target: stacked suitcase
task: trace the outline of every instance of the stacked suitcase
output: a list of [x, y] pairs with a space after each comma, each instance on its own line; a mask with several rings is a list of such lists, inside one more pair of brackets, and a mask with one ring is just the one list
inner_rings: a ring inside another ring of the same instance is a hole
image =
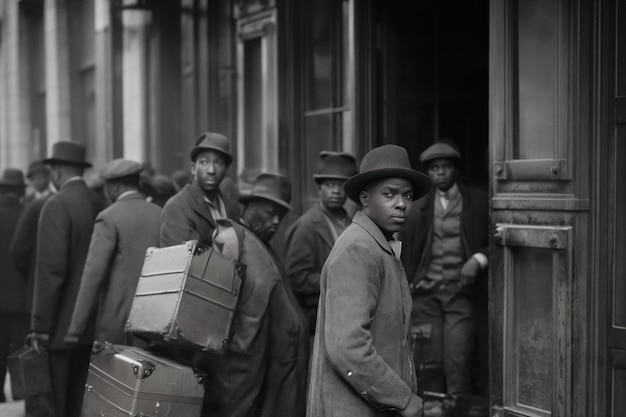
[[184, 244], [163, 248], [148, 248], [125, 331], [151, 342], [157, 349], [152, 349], [96, 343], [92, 354], [82, 411], [82, 416], [118, 417], [133, 415], [167, 417], [192, 417], [200, 415], [204, 393], [203, 383], [204, 375], [189, 363], [180, 360], [173, 353], [182, 349], [189, 351], [210, 351], [220, 354], [225, 352], [240, 288], [242, 267], [211, 248], [200, 249], [194, 240]]

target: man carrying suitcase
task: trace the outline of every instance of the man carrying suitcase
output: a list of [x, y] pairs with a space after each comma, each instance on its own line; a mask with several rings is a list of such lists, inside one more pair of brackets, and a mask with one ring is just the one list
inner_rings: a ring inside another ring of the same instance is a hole
[[47, 348], [49, 360], [55, 415], [66, 417], [78, 416], [80, 412], [93, 338], [93, 324], [89, 324], [84, 334], [73, 347], [66, 345], [63, 339], [67, 331], [78, 292], [82, 273], [96, 216], [101, 208], [94, 193], [88, 188], [83, 178], [84, 169], [92, 165], [84, 160], [85, 148], [80, 144], [69, 142], [58, 142], [53, 145], [51, 157], [42, 161], [50, 166], [51, 181], [59, 191], [47, 200], [41, 212], [39, 221], [33, 305], [31, 317], [31, 337], [34, 348], [38, 350]]
[[224, 357], [204, 355], [204, 367], [209, 375], [206, 388], [203, 416], [210, 417], [228, 416], [233, 417], [279, 416], [304, 417], [305, 409], [309, 348], [306, 320], [291, 289], [290, 283], [277, 256], [268, 243], [276, 231], [285, 214], [290, 210], [291, 188], [289, 181], [283, 176], [272, 174], [262, 174], [255, 180], [250, 194], [241, 198], [244, 208], [239, 222], [219, 222], [220, 232], [215, 239], [214, 247], [230, 258], [237, 259], [247, 267], [243, 280], [231, 330], [232, 337]]

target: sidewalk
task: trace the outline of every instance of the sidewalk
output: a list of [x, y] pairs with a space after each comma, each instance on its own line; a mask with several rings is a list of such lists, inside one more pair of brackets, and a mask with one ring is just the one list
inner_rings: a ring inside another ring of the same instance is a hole
[[0, 417], [24, 417], [24, 400], [17, 401], [13, 401], [11, 394], [10, 375], [7, 373], [5, 381], [4, 392], [7, 399], [7, 403], [0, 403]]

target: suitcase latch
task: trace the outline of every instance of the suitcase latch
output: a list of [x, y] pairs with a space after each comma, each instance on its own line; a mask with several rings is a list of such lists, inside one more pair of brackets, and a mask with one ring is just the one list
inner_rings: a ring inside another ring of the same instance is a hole
[[144, 360], [138, 360], [137, 363], [133, 363], [132, 366], [134, 375], [142, 380], [150, 376], [154, 370], [155, 366], [152, 362]]

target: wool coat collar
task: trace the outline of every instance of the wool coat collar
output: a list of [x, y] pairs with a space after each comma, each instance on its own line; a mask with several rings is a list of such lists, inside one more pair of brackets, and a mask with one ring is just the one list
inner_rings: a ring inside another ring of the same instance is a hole
[[362, 227], [366, 232], [372, 236], [372, 237], [384, 251], [392, 255], [394, 255], [390, 245], [380, 228], [364, 213], [362, 211], [358, 211], [353, 218], [353, 222]]

